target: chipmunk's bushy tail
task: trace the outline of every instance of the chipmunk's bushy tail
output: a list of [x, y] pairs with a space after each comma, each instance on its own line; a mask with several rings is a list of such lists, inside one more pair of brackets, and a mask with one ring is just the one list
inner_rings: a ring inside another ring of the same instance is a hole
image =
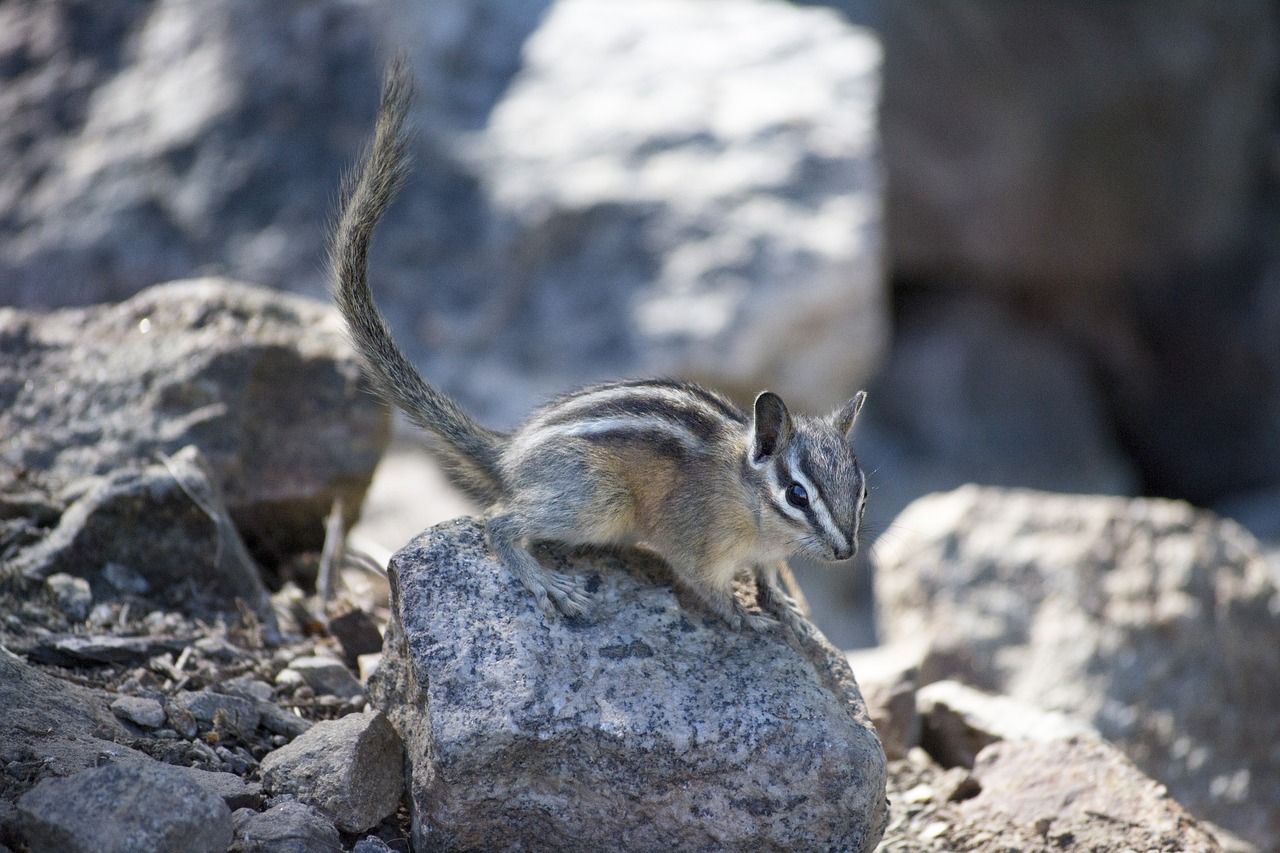
[[331, 289], [338, 307], [345, 320], [350, 338], [379, 393], [425, 430], [433, 452], [451, 483], [485, 507], [502, 500], [506, 492], [498, 462], [506, 436], [480, 425], [447, 396], [428, 385], [394, 341], [389, 328], [374, 303], [367, 278], [368, 251], [375, 228], [403, 184], [409, 170], [408, 140], [404, 125], [412, 102], [411, 72], [404, 57], [397, 57], [388, 64], [372, 143], [343, 181], [336, 219], [331, 230], [329, 257]]

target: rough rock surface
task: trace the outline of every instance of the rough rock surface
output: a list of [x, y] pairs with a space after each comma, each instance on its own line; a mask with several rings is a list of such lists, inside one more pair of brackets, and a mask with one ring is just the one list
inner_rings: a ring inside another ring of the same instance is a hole
[[343, 850], [338, 832], [331, 821], [314, 808], [301, 802], [291, 801], [282, 803], [260, 813], [247, 809], [237, 810], [233, 815], [235, 839], [227, 853], [339, 853]]
[[[719, 4], [668, 1], [599, 10], [580, 0], [439, 0], [425, 5], [337, 0], [263, 5], [249, 0], [88, 4], [16, 0], [0, 13], [0, 109], [8, 118], [0, 137], [0, 270], [18, 305], [64, 305], [124, 298], [149, 284], [195, 273], [220, 274], [320, 296], [325, 218], [341, 172], [370, 130], [377, 92], [379, 44], [409, 47], [422, 91], [414, 178], [381, 231], [372, 266], [381, 302], [415, 354], [430, 355], [431, 374], [499, 421], [513, 421], [548, 394], [591, 376], [669, 371], [724, 375], [723, 363], [739, 365], [723, 384], [790, 386], [813, 407], [832, 405], [871, 369], [887, 336], [880, 257], [880, 195], [874, 130], [879, 56], [875, 40], [826, 11], [742, 0]], [[582, 140], [560, 153], [527, 149], [534, 138]], [[644, 175], [633, 187], [592, 178], [606, 173]], [[567, 178], [576, 187], [595, 197], [554, 197]], [[590, 125], [595, 97], [611, 107], [602, 124]], [[661, 275], [661, 282], [630, 299], [628, 289]], [[672, 344], [679, 356], [665, 362], [658, 343]]]
[[959, 812], [995, 836], [997, 849], [1046, 850], [1076, 849], [1210, 851], [1220, 850], [1217, 841], [1168, 795], [1164, 787], [1143, 775], [1115, 748], [1101, 741], [998, 742], [979, 753], [973, 772], [982, 792], [960, 804]]
[[152, 729], [159, 728], [165, 721], [165, 711], [160, 702], [152, 698], [132, 696], [122, 696], [111, 703], [111, 710], [119, 718], [133, 723], [144, 728]]
[[371, 687], [407, 743], [415, 844], [421, 849], [522, 847], [526, 849], [603, 848], [650, 849], [832, 848], [870, 851], [885, 828], [884, 756], [843, 658], [833, 650], [798, 649], [780, 628], [769, 634], [734, 633], [682, 594], [677, 598], [663, 564], [639, 552], [543, 555], [559, 569], [592, 574], [593, 604], [590, 615], [573, 621], [544, 617], [524, 588], [487, 553], [482, 527], [472, 519], [433, 527], [397, 554], [392, 564], [395, 607], [383, 661]]
[[33, 314], [0, 307], [0, 465], [17, 470], [34, 469], [57, 483], [110, 473], [128, 464], [155, 464], [159, 454], [171, 455], [190, 444], [200, 448], [214, 481], [246, 539], [276, 556], [319, 545], [326, 515], [335, 498], [357, 508], [390, 432], [385, 409], [361, 390], [357, 363], [330, 308], [322, 304], [217, 279], [201, 279], [156, 286], [120, 304]]
[[[110, 710], [111, 695], [67, 682], [29, 665], [0, 645], [0, 762], [6, 767], [0, 792], [19, 791], [47, 779], [65, 777], [107, 762], [125, 767], [144, 768], [156, 763], [148, 754], [126, 745], [135, 741], [130, 731]], [[191, 782], [231, 804], [239, 804], [254, 796], [241, 778], [226, 772], [214, 772], [189, 765], [170, 768]]]
[[945, 767], [960, 766], [972, 768], [977, 756], [987, 745], [1000, 741], [1038, 741], [1079, 739], [1098, 740], [1100, 736], [1091, 727], [1062, 713], [1044, 711], [1009, 697], [989, 695], [955, 681], [937, 681], [921, 687], [916, 693], [916, 711], [921, 721], [921, 745]]
[[[9, 568], [32, 578], [47, 578], [59, 572], [84, 575], [100, 598], [116, 598], [132, 593], [174, 604], [199, 598], [232, 610], [237, 597], [269, 620], [270, 604], [256, 565], [248, 553], [211, 480], [203, 455], [193, 446], [189, 446], [151, 465], [124, 465], [109, 474], [86, 480], [87, 492], [70, 505], [47, 535], [14, 557]], [[119, 579], [127, 574], [131, 581], [122, 585]]]
[[206, 270], [319, 295], [325, 218], [339, 171], [369, 127], [376, 103], [377, 10], [354, 0], [260, 4], [253, 0], [77, 2], [73, 0], [16, 0], [0, 8], [0, 110], [6, 117], [0, 136], [0, 275], [15, 304], [55, 306], [120, 300], [151, 284]]
[[305, 683], [318, 693], [326, 693], [347, 698], [351, 698], [362, 693], [360, 683], [343, 662], [334, 658], [320, 657], [304, 657], [290, 662], [289, 666], [277, 676], [277, 683], [294, 682]]
[[875, 369], [888, 337], [880, 235], [880, 185], [875, 121], [880, 53], [876, 40], [824, 10], [742, 0], [715, 3], [675, 0], [620, 5], [601, 0], [558, 0], [526, 44], [523, 66], [493, 113], [484, 140], [489, 152], [483, 180], [502, 221], [495, 247], [520, 274], [496, 308], [508, 323], [555, 330], [570, 322], [574, 333], [545, 338], [487, 335], [486, 342], [504, 359], [537, 364], [573, 382], [618, 374], [687, 375], [741, 396], [774, 386], [803, 408], [830, 408]]
[[106, 698], [86, 688], [71, 684], [39, 671], [0, 646], [0, 742], [4, 748], [3, 757], [5, 764], [16, 761], [35, 761], [32, 770], [45, 774], [68, 775], [96, 764], [100, 754], [118, 749], [115, 739], [126, 740], [129, 734], [111, 712]]
[[263, 785], [272, 792], [293, 794], [301, 801], [314, 806], [346, 832], [361, 832], [374, 826], [398, 808], [403, 790], [404, 752], [400, 738], [382, 713], [374, 711], [347, 715], [338, 720], [318, 723], [287, 745], [269, 754], [260, 764]]
[[110, 765], [88, 769], [67, 778], [48, 778], [18, 800], [19, 825], [33, 853], [223, 853], [232, 841], [232, 814], [221, 798], [192, 782], [180, 770], [153, 762], [147, 765], [129, 766]]
[[1258, 553], [1254, 539], [1236, 524], [1178, 502], [1060, 495], [968, 487], [917, 501], [900, 517], [893, 547], [885, 550], [877, 579], [877, 598], [887, 640], [931, 637], [934, 645], [923, 667], [933, 679], [947, 676], [1085, 719], [1196, 814], [1272, 851], [1280, 831], [1280, 752], [1264, 745], [1280, 742], [1280, 666], [1280, 592], [1275, 571]]
[[[1257, 853], [1257, 848], [1191, 816], [1169, 796], [1166, 789], [1136, 769], [1132, 763], [1083, 724], [1005, 696], [991, 696], [953, 682], [935, 682], [920, 689], [918, 715], [915, 701], [871, 707], [879, 729], [902, 730], [907, 719], [924, 717], [925, 735], [919, 746], [909, 745], [904, 759], [889, 762], [890, 822], [879, 849], [888, 853], [935, 853], [939, 851], [1050, 853], [1063, 850], [1088, 850], [1094, 853], [1131, 853], [1135, 851], [1230, 851], [1234, 853]], [[876, 683], [905, 685], [918, 644], [900, 644], [850, 655], [871, 697]]]

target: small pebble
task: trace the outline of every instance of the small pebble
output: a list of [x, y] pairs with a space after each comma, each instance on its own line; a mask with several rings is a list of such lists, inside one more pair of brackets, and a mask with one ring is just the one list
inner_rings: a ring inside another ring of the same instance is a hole
[[182, 737], [188, 739], [195, 737], [198, 731], [197, 720], [190, 711], [180, 707], [174, 703], [170, 703], [166, 710], [166, 717], [169, 724], [176, 733]]
[[937, 780], [936, 785], [935, 800], [942, 802], [957, 802], [972, 798], [981, 792], [981, 785], [968, 769], [961, 767], [954, 767], [949, 769]]
[[221, 692], [253, 699], [260, 701], [268, 701], [272, 699], [274, 691], [270, 685], [260, 680], [246, 676], [241, 676], [228, 681], [216, 688]]
[[327, 694], [346, 699], [362, 694], [362, 688], [355, 676], [342, 661], [332, 658], [317, 656], [297, 658], [291, 662], [286, 670], [298, 673], [306, 683], [318, 694]]
[[933, 797], [933, 789], [927, 784], [921, 783], [903, 793], [902, 798], [905, 803], [928, 803]]
[[290, 668], [285, 668], [278, 673], [275, 679], [275, 684], [284, 687], [291, 687], [295, 688], [305, 684], [305, 681], [300, 673]]
[[46, 587], [54, 597], [64, 614], [73, 622], [82, 622], [87, 619], [93, 605], [93, 597], [89, 584], [85, 579], [64, 573], [55, 573], [45, 580]]
[[149, 589], [149, 584], [137, 571], [120, 563], [108, 562], [102, 569], [103, 578], [114, 588], [122, 594], [145, 595]]
[[95, 628], [108, 628], [115, 623], [117, 616], [117, 606], [107, 602], [103, 602], [94, 605], [89, 614], [88, 620]]
[[133, 696], [122, 696], [114, 701], [110, 707], [114, 714], [120, 718], [134, 723], [139, 726], [150, 729], [156, 729], [164, 724], [166, 717], [164, 707], [155, 699]]

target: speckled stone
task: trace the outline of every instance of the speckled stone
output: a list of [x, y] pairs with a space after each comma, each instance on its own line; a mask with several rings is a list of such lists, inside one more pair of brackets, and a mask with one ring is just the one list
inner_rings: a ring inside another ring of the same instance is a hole
[[353, 833], [368, 830], [397, 809], [403, 790], [403, 748], [400, 739], [383, 714], [372, 711], [350, 714], [337, 720], [321, 721], [287, 745], [272, 752], [262, 760], [260, 771], [264, 787], [276, 794], [287, 793], [318, 809], [344, 831]]
[[155, 762], [137, 766], [107, 765], [89, 769], [65, 778], [49, 777], [18, 799], [19, 830], [33, 853], [218, 853], [227, 849], [233, 838], [231, 813], [223, 799], [192, 780], [180, 769]]
[[594, 606], [585, 618], [544, 617], [525, 588], [488, 553], [480, 523], [465, 519], [433, 527], [396, 555], [391, 565], [395, 605], [384, 658], [370, 688], [403, 737], [409, 762], [414, 849], [679, 849], [689, 851], [741, 848], [873, 850], [885, 827], [885, 758], [843, 657], [819, 639], [802, 646], [780, 628], [766, 634], [734, 632], [682, 592], [676, 595], [664, 565], [640, 552], [545, 553], [546, 564], [590, 574]]

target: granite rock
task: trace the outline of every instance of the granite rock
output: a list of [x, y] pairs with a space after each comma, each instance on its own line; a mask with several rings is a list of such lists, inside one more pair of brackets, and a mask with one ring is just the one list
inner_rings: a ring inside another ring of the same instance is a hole
[[551, 549], [541, 557], [559, 570], [589, 573], [594, 598], [589, 615], [573, 620], [544, 617], [524, 588], [486, 550], [483, 530], [475, 520], [459, 520], [429, 530], [396, 555], [391, 566], [395, 603], [382, 663], [371, 682], [375, 697], [405, 739], [415, 843], [420, 849], [486, 848], [563, 849], [567, 846], [631, 849], [874, 848], [885, 828], [885, 758], [844, 657], [816, 636], [802, 642], [778, 628], [767, 634], [733, 632], [674, 588], [665, 565], [640, 551], [570, 553]]
[[1280, 751], [1257, 746], [1280, 741], [1280, 659], [1280, 580], [1243, 527], [1179, 502], [968, 487], [915, 501], [898, 519], [893, 547], [884, 549], [875, 582], [881, 623], [887, 641], [928, 639], [932, 645], [921, 666], [928, 680], [950, 678], [1087, 721], [1193, 813], [1272, 851], [1280, 832]]
[[330, 695], [348, 699], [361, 695], [363, 690], [357, 678], [342, 661], [329, 657], [309, 656], [292, 660], [286, 668], [277, 675], [277, 684], [301, 681], [321, 695]]
[[71, 503], [48, 534], [19, 553], [7, 567], [30, 578], [46, 578], [69, 572], [87, 576], [87, 582], [101, 598], [119, 595], [111, 580], [112, 566], [135, 565], [151, 596], [167, 604], [195, 605], [209, 602], [231, 610], [237, 597], [256, 610], [267, 623], [272, 625], [269, 597], [253, 558], [249, 555], [214, 486], [201, 453], [192, 445], [151, 465], [125, 465], [105, 476], [87, 479], [85, 493]]
[[233, 815], [235, 839], [227, 853], [340, 853], [343, 849], [338, 832], [331, 821], [313, 807], [297, 801], [281, 803], [260, 813], [247, 809], [237, 810]]
[[66, 778], [48, 778], [18, 799], [20, 829], [33, 853], [223, 853], [232, 841], [231, 812], [222, 799], [189, 780], [179, 769], [155, 762], [137, 766], [108, 765], [85, 770]]
[[156, 729], [163, 725], [166, 719], [164, 708], [158, 700], [152, 698], [133, 696], [122, 696], [111, 703], [111, 710], [117, 717], [128, 721], [146, 729]]
[[375, 826], [399, 806], [404, 783], [404, 752], [400, 738], [382, 713], [370, 711], [318, 723], [286, 745], [267, 755], [261, 763], [261, 776], [265, 787], [276, 794], [287, 793], [316, 808], [346, 832], [362, 832]]
[[1006, 696], [989, 695], [957, 682], [943, 680], [920, 687], [916, 694], [916, 709], [921, 721], [921, 746], [945, 767], [973, 767], [976, 758], [983, 748], [998, 741], [1099, 740], [1101, 736], [1089, 726], [1062, 713], [1045, 711]]
[[[386, 410], [359, 388], [359, 369], [334, 314], [326, 305], [211, 277], [156, 286], [118, 304], [39, 314], [0, 308], [0, 466], [42, 471], [47, 479], [85, 491], [82, 479], [112, 475], [129, 467], [156, 465], [190, 445], [200, 450], [212, 482], [249, 545], [277, 556], [320, 546], [324, 518], [339, 497], [351, 509], [357, 508], [390, 432]], [[135, 573], [147, 570], [147, 565], [121, 561]]]
[[1000, 742], [987, 747], [979, 754], [972, 774], [982, 791], [958, 804], [961, 815], [990, 835], [994, 842], [987, 846], [965, 849], [1047, 851], [1066, 849], [1112, 851], [1137, 850], [1214, 852], [1222, 849], [1214, 836], [1168, 795], [1166, 788], [1144, 775], [1114, 747], [1098, 740], [1060, 740], [1037, 742]]

